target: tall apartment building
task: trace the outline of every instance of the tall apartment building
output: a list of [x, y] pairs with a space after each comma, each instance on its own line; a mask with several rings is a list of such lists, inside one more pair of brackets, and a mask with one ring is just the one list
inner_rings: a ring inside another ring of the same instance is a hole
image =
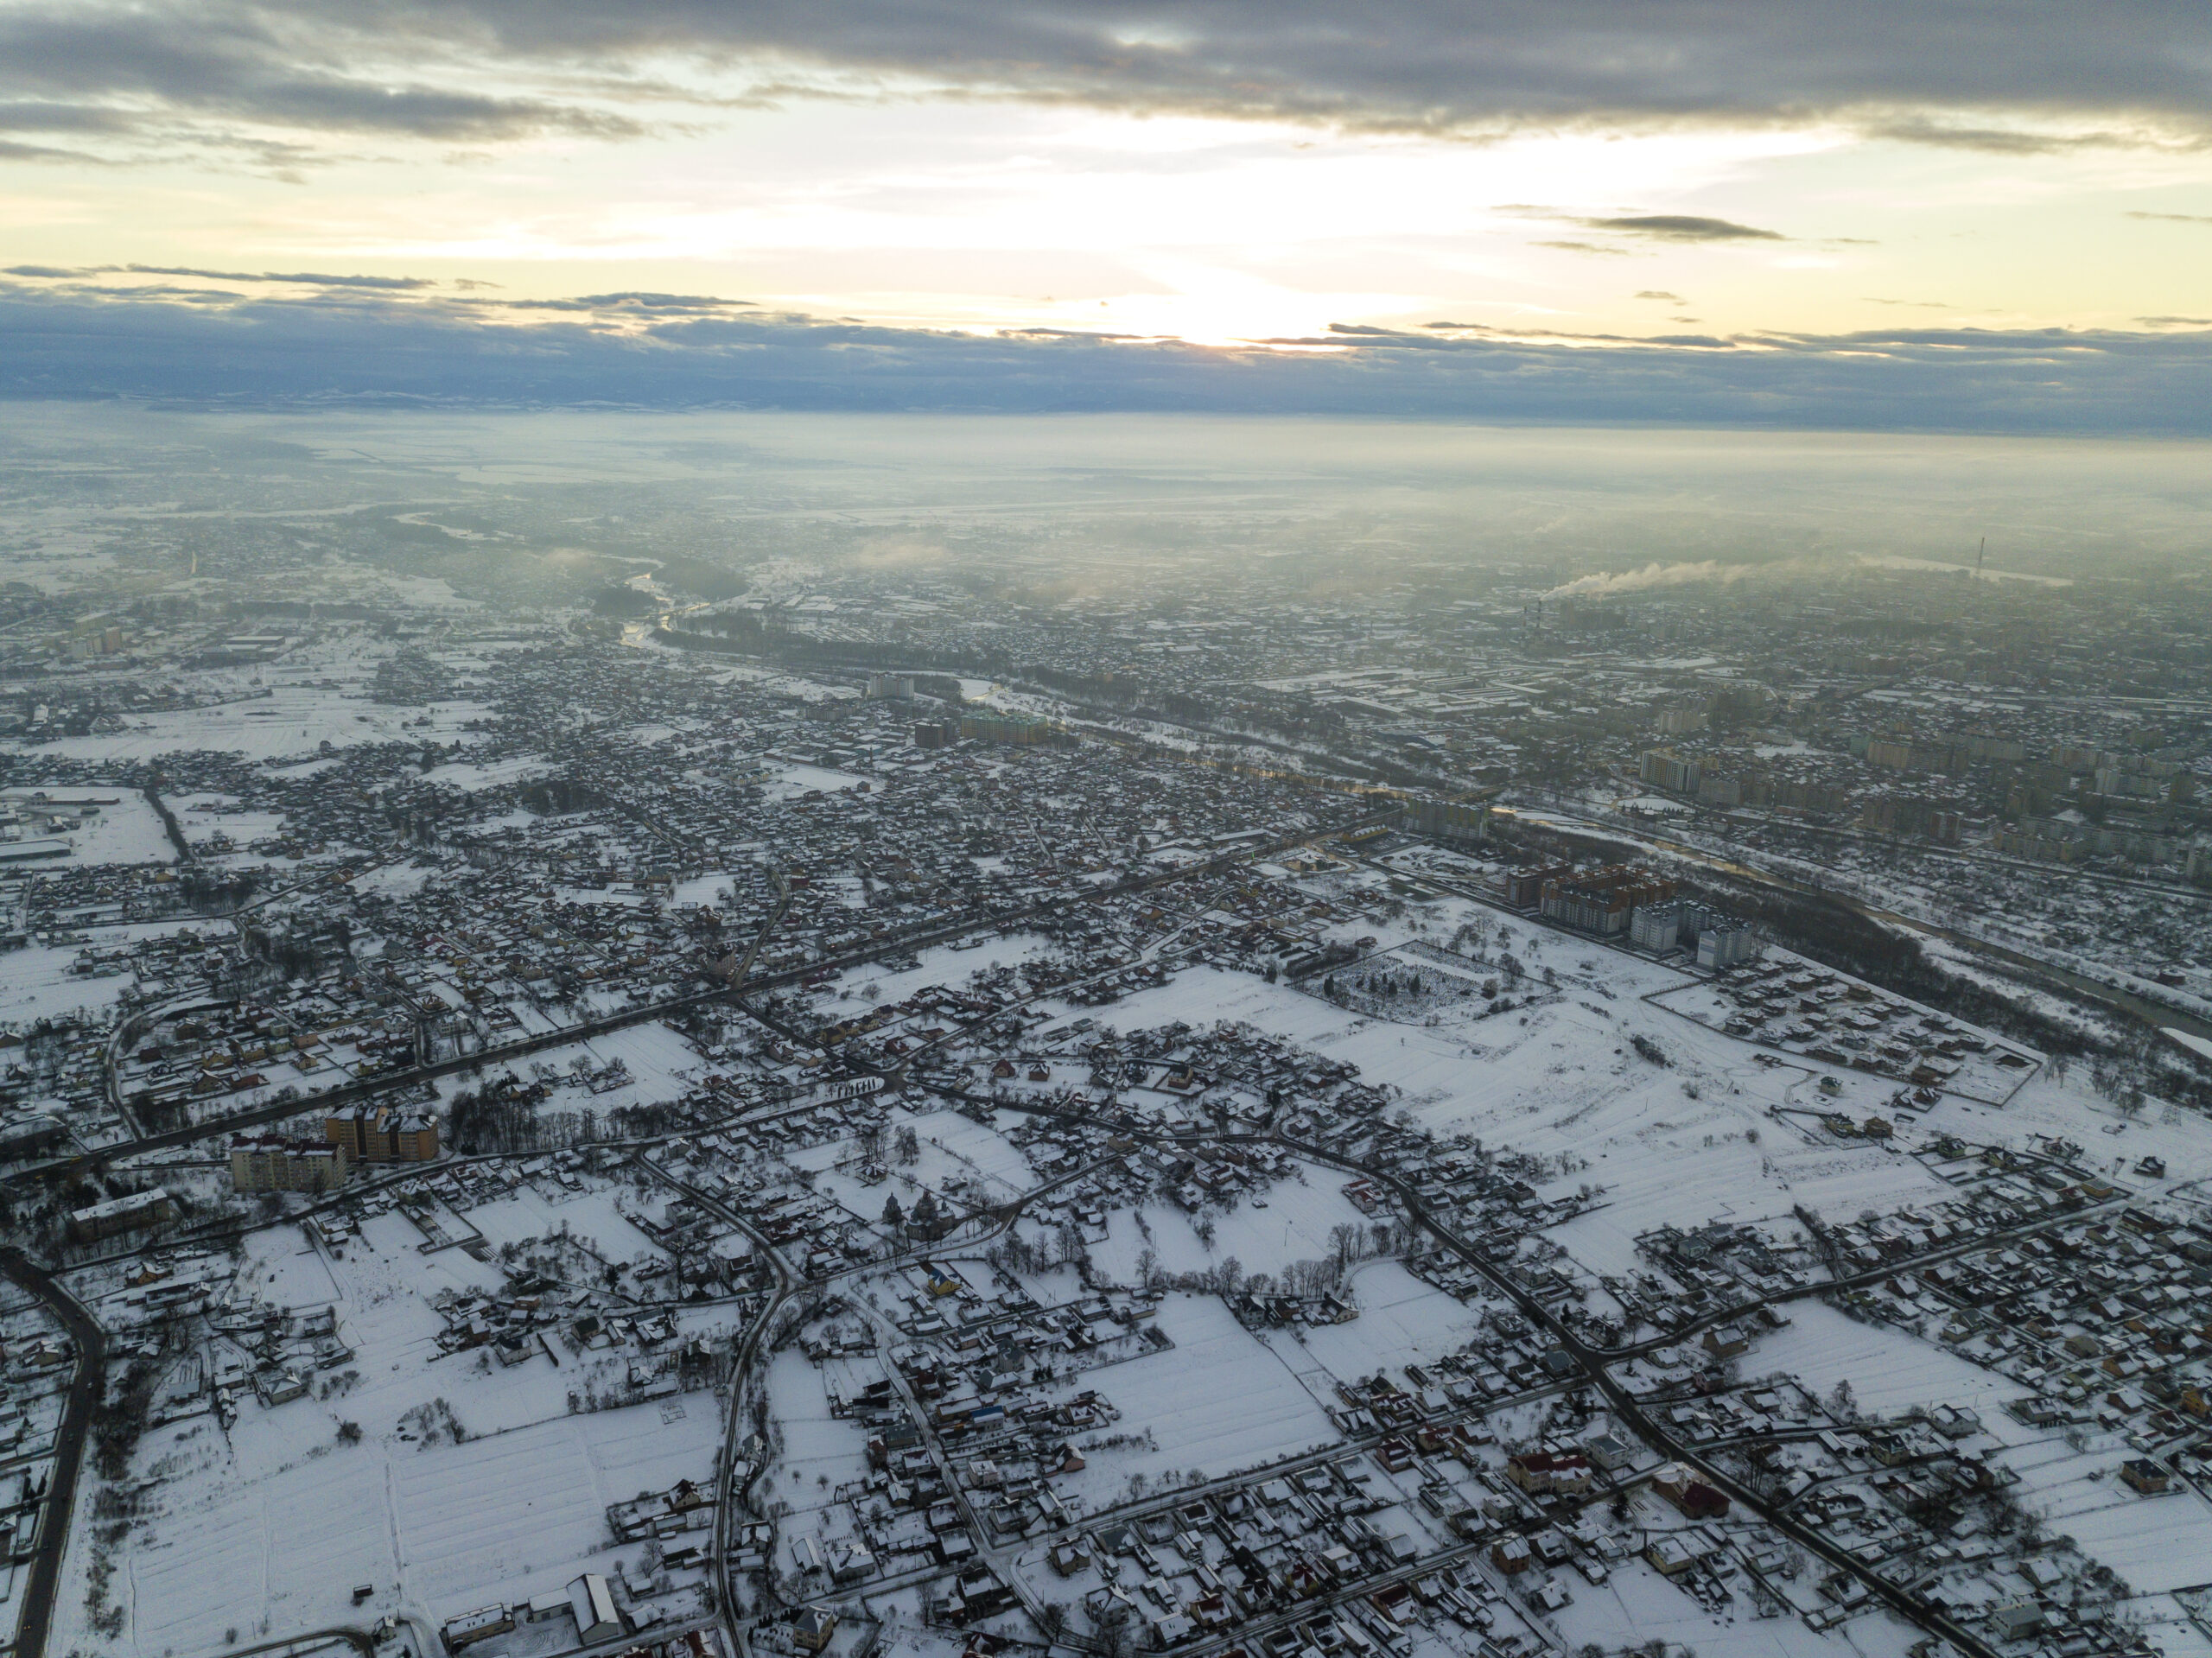
[[1498, 888], [1503, 901], [1511, 907], [1524, 909], [1534, 908], [1539, 905], [1546, 882], [1573, 873], [1573, 866], [1563, 864], [1506, 870], [1499, 877]]
[[1701, 764], [1694, 759], [1685, 759], [1669, 750], [1654, 749], [1643, 753], [1639, 760], [1639, 777], [1643, 782], [1674, 793], [1692, 795], [1697, 791], [1702, 775]]
[[1736, 923], [1711, 927], [1698, 937], [1697, 962], [1701, 969], [1721, 970], [1756, 958], [1764, 953], [1764, 941], [1749, 928]]
[[1675, 895], [1675, 884], [1637, 867], [1611, 866], [1592, 871], [1574, 873], [1544, 882], [1541, 898], [1541, 914], [1570, 926], [1610, 937], [1627, 932], [1636, 908], [1662, 903]]
[[325, 1138], [328, 1145], [343, 1147], [353, 1163], [417, 1162], [435, 1159], [440, 1149], [438, 1121], [435, 1115], [423, 1109], [359, 1105], [342, 1108], [326, 1116]]
[[1483, 839], [1488, 812], [1487, 806], [1423, 797], [1415, 799], [1408, 805], [1407, 817], [1417, 832], [1448, 841], [1478, 842]]
[[963, 714], [958, 719], [958, 736], [963, 740], [976, 740], [1024, 746], [1060, 744], [1067, 740], [1058, 728], [1044, 720], [1006, 715], [986, 711]]
[[234, 1189], [240, 1191], [323, 1191], [342, 1185], [349, 1171], [349, 1158], [343, 1146], [267, 1134], [233, 1137], [230, 1143], [230, 1164]]

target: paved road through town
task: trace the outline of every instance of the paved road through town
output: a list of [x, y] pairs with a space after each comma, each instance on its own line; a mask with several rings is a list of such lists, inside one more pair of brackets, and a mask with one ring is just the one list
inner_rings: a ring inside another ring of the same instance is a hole
[[50, 1275], [13, 1248], [0, 1247], [0, 1271], [49, 1309], [62, 1322], [76, 1350], [76, 1368], [65, 1396], [64, 1413], [54, 1442], [54, 1474], [41, 1515], [11, 1658], [43, 1658], [51, 1626], [86, 1445], [105, 1388], [107, 1337], [98, 1324]]

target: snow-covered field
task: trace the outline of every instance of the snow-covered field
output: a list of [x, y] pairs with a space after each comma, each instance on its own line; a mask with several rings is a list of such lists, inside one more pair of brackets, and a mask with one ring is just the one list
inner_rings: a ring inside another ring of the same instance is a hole
[[[156, 812], [142, 794], [133, 788], [104, 787], [86, 790], [56, 790], [50, 791], [64, 802], [88, 797], [105, 803], [77, 829], [54, 832], [39, 824], [29, 830], [30, 839], [60, 839], [70, 847], [70, 865], [171, 863], [176, 855]], [[30, 790], [10, 790], [0, 795], [6, 804], [36, 819], [41, 808]], [[64, 860], [48, 860], [40, 867], [50, 868], [62, 865]]]
[[1174, 1347], [1081, 1375], [1077, 1384], [1054, 1392], [1069, 1393], [1096, 1388], [1122, 1413], [1116, 1432], [1153, 1432], [1154, 1447], [1125, 1446], [1086, 1452], [1088, 1466], [1066, 1479], [1069, 1490], [1083, 1496], [1093, 1511], [1127, 1496], [1131, 1476], [1141, 1474], [1149, 1486], [1180, 1483], [1192, 1470], [1213, 1478], [1329, 1445], [1339, 1436], [1316, 1399], [1282, 1359], [1240, 1326], [1217, 1299], [1176, 1294], [1166, 1298], [1154, 1321]]
[[[128, 1616], [121, 1642], [86, 1648], [146, 1657], [222, 1649], [232, 1631], [276, 1636], [408, 1610], [435, 1625], [489, 1598], [527, 1599], [613, 1558], [605, 1506], [682, 1478], [709, 1476], [721, 1438], [720, 1415], [710, 1395], [687, 1395], [681, 1418], [655, 1404], [571, 1414], [570, 1394], [620, 1377], [620, 1355], [575, 1354], [556, 1340], [560, 1365], [541, 1354], [508, 1369], [478, 1351], [442, 1355], [431, 1298], [439, 1292], [494, 1289], [502, 1274], [454, 1248], [423, 1255], [421, 1234], [398, 1214], [366, 1221], [360, 1239], [335, 1261], [288, 1227], [254, 1235], [240, 1274], [240, 1290], [298, 1311], [334, 1305], [354, 1359], [318, 1376], [308, 1396], [266, 1410], [245, 1393], [237, 1425], [227, 1436], [205, 1414], [148, 1432], [133, 1467], [159, 1477], [149, 1521], [123, 1556], [113, 1597]], [[55, 1633], [58, 1651], [77, 1641], [91, 1548], [81, 1532], [73, 1543]], [[512, 1235], [550, 1229], [564, 1205], [533, 1214], [526, 1199], [472, 1212]], [[442, 1399], [467, 1438], [423, 1437], [404, 1418]], [[578, 1213], [594, 1236], [627, 1223]], [[356, 1583], [377, 1585], [372, 1601], [355, 1610], [349, 1592]], [[337, 1429], [349, 1420], [363, 1430], [359, 1443], [346, 1444]]]
[[[1385, 1369], [1395, 1375], [1407, 1365], [1428, 1363], [1464, 1347], [1476, 1337], [1480, 1311], [1412, 1276], [1395, 1261], [1380, 1260], [1363, 1263], [1354, 1268], [1348, 1280], [1361, 1315], [1351, 1323], [1321, 1326], [1303, 1332], [1302, 1351], [1340, 1380], [1351, 1380]], [[1280, 1354], [1293, 1342], [1290, 1337], [1271, 1333], [1269, 1343]]]

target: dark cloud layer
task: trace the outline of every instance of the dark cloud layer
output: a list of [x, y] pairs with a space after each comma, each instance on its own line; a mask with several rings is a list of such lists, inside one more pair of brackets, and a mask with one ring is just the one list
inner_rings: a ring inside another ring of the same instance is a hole
[[[2010, 151], [2138, 140], [2144, 120], [2202, 133], [2212, 128], [2212, 10], [2197, 0], [2140, 0], [2122, 8], [2061, 0], [33, 0], [0, 15], [0, 130], [79, 134], [175, 128], [216, 143], [240, 123], [469, 143], [554, 130], [621, 137], [697, 95], [667, 85], [671, 63], [750, 68], [753, 96], [771, 96], [829, 70], [866, 92], [868, 76], [915, 76], [957, 92], [1439, 130], [1579, 119], [1786, 118], [1847, 111], [1869, 130], [1910, 141]], [[2097, 118], [2055, 137], [1991, 120], [1992, 114]]]
[[1586, 228], [1675, 242], [1720, 242], [1746, 240], [1787, 240], [1777, 232], [1745, 226], [1721, 219], [1688, 215], [1632, 215], [1605, 218], [1584, 218], [1575, 221]]
[[520, 323], [477, 301], [399, 301], [353, 293], [311, 301], [258, 298], [219, 305], [143, 297], [117, 299], [22, 284], [0, 287], [0, 396], [21, 398], [130, 397], [223, 407], [330, 403], [970, 411], [1178, 411], [1779, 428], [2212, 435], [2212, 333], [1901, 329], [1837, 336], [1520, 337], [1470, 324], [1406, 332], [1351, 327], [1294, 345], [1336, 347], [1334, 353], [1217, 348], [1071, 334], [976, 337], [752, 314], [648, 314], [620, 329], [598, 316]]
[[272, 283], [391, 291], [418, 290], [435, 285], [429, 279], [402, 276], [314, 273], [238, 272], [193, 268], [131, 264], [77, 267], [19, 265], [0, 269], [0, 274], [44, 279], [84, 279], [114, 274], [172, 276], [240, 283]]

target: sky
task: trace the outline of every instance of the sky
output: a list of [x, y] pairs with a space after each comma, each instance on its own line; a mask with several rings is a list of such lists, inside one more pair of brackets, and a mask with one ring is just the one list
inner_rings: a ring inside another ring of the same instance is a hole
[[0, 393], [280, 401], [304, 397], [1014, 410], [1160, 407], [1504, 418], [2201, 435], [2212, 409], [2212, 7], [2157, 0], [2118, 8], [2050, 0], [1491, 0], [1491, 3], [1009, 0], [639, 0], [624, 6], [523, 1], [0, 0]]

